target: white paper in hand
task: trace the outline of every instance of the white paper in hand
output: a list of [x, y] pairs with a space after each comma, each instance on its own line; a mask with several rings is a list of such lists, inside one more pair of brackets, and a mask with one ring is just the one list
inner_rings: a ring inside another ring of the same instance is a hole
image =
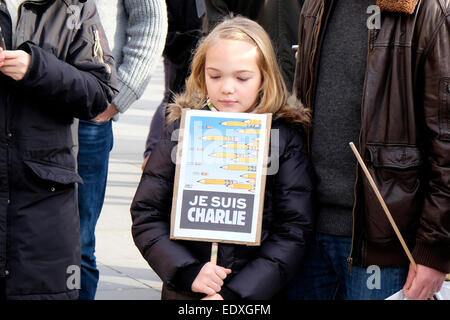
[[[438, 300], [450, 300], [450, 283], [449, 281], [445, 281], [442, 286], [441, 290], [437, 293], [435, 295]], [[401, 290], [386, 299], [384, 300], [410, 300], [403, 294], [403, 290]]]

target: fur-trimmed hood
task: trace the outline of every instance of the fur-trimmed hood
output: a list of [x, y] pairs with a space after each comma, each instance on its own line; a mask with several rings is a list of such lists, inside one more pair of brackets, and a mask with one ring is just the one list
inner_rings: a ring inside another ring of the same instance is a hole
[[411, 14], [414, 12], [416, 7], [420, 0], [377, 0], [377, 6], [380, 7], [381, 11], [396, 12]]
[[[287, 104], [282, 107], [276, 112], [275, 111], [273, 119], [283, 118], [289, 123], [295, 123], [300, 124], [306, 127], [310, 125], [311, 121], [311, 115], [310, 110], [306, 108], [300, 100], [295, 97], [295, 95], [290, 95], [287, 100]], [[191, 108], [196, 109], [200, 109], [209, 110], [204, 104], [197, 104], [197, 107], [193, 101], [190, 101], [186, 94], [179, 94], [175, 96], [175, 103], [168, 104], [167, 108], [166, 123], [168, 124], [180, 119], [182, 114], [182, 110]]]

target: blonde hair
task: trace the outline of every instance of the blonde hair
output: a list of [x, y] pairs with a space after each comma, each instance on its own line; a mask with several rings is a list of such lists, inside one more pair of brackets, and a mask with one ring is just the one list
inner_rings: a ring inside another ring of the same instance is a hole
[[275, 53], [270, 38], [264, 29], [257, 23], [245, 17], [237, 16], [232, 18], [227, 17], [220, 23], [205, 37], [199, 42], [192, 61], [191, 68], [191, 73], [186, 82], [186, 90], [182, 93], [175, 96], [173, 104], [169, 104], [169, 113], [167, 117], [167, 122], [170, 123], [180, 118], [182, 108], [200, 109], [204, 107], [207, 101], [207, 95], [205, 75], [206, 54], [211, 45], [220, 39], [239, 40], [244, 41], [253, 45], [258, 49], [258, 59], [257, 63], [262, 75], [262, 83], [259, 100], [254, 111], [256, 113], [270, 113], [274, 114], [274, 118], [283, 117], [291, 122], [300, 123], [306, 125], [310, 123], [310, 116], [308, 111], [299, 100], [292, 96], [288, 98], [288, 92], [277, 62]]

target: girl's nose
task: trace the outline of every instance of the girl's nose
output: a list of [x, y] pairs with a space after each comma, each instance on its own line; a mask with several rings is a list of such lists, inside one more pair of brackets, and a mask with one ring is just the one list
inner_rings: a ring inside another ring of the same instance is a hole
[[234, 86], [233, 81], [226, 79], [225, 78], [222, 84], [221, 89], [222, 93], [227, 94], [233, 93], [234, 91]]

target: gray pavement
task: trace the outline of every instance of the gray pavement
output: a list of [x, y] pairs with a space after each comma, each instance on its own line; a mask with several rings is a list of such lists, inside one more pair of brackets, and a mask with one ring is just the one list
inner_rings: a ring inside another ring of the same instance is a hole
[[163, 97], [164, 85], [164, 79], [163, 68], [161, 59], [155, 69], [151, 80], [142, 98], [131, 106], [126, 113], [121, 115], [119, 121], [113, 123], [114, 137], [114, 146], [110, 156], [108, 181], [104, 205], [96, 229], [96, 254], [98, 267], [100, 271], [100, 280], [97, 293], [96, 300], [160, 300], [162, 282], [143, 258], [134, 244], [131, 234], [131, 218], [129, 208], [140, 179], [144, 148], [150, 122], [153, 114]]

